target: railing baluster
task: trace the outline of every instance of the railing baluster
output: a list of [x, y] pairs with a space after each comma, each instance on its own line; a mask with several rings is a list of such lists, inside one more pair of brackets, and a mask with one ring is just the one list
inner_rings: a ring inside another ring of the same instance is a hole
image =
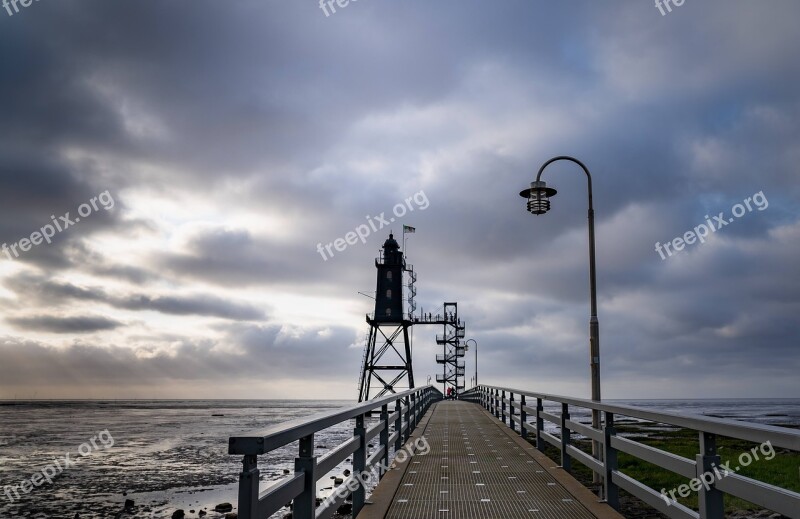
[[506, 405], [505, 401], [506, 397], [506, 392], [503, 390], [501, 394], [501, 418], [503, 423], [505, 424], [506, 420]]
[[567, 448], [570, 443], [570, 431], [566, 423], [566, 421], [570, 418], [569, 413], [568, 404], [562, 403], [561, 419], [560, 423], [561, 433], [561, 467], [568, 472], [571, 470], [571, 458], [567, 452]]
[[316, 458], [314, 455], [314, 433], [302, 438], [299, 442], [299, 455], [295, 460], [295, 472], [304, 472], [304, 491], [294, 500], [293, 511], [293, 517], [297, 517], [301, 519], [313, 519], [315, 515], [316, 505], [316, 479], [315, 475], [316, 467]]
[[[353, 456], [353, 475], [358, 478], [365, 470], [366, 466], [367, 452], [366, 431], [363, 414], [356, 416], [356, 426], [354, 430], [354, 436], [359, 437], [359, 445]], [[365, 501], [365, 490], [363, 482], [360, 482], [356, 490], [352, 493], [353, 511], [353, 517], [357, 517], [364, 505]]]
[[395, 453], [399, 452], [401, 449], [403, 444], [402, 433], [402, 399], [397, 399], [395, 402], [395, 411], [397, 414], [395, 421], [395, 431], [397, 434], [394, 447]]
[[544, 452], [545, 450], [545, 444], [542, 435], [544, 428], [544, 421], [541, 415], [543, 411], [543, 402], [542, 398], [537, 398], [536, 417], [536, 446], [539, 451]]
[[[713, 468], [721, 465], [721, 458], [717, 455], [716, 440], [716, 435], [709, 433], [699, 432], [699, 441], [701, 453], [696, 456], [696, 461], [697, 479], [703, 481], [704, 474], [709, 473], [713, 474]], [[724, 519], [724, 513], [723, 494], [712, 482], [706, 491], [706, 486], [701, 486], [698, 492], [698, 501], [700, 516], [701, 519]]]
[[411, 410], [409, 397], [408, 396], [404, 398], [405, 409], [404, 412], [404, 421], [407, 426], [405, 432], [402, 434], [403, 438], [403, 443], [404, 445], [410, 436], [411, 431], [410, 412]]
[[617, 470], [617, 451], [611, 444], [611, 440], [616, 434], [614, 426], [614, 417], [613, 413], [605, 411], [605, 423], [603, 428], [604, 444], [604, 496], [607, 503], [615, 509], [619, 511], [619, 492], [618, 487], [613, 481], [612, 473]]
[[524, 394], [520, 394], [520, 434], [523, 439], [527, 439], [528, 433], [527, 429], [525, 426], [527, 422], [527, 413], [525, 409], [526, 403], [526, 398]]
[[509, 402], [509, 426], [512, 431], [516, 431], [516, 425], [514, 421], [515, 410], [514, 407], [514, 393], [510, 391]]
[[390, 426], [388, 408], [388, 404], [384, 404], [381, 408], [381, 412], [380, 419], [383, 424], [383, 429], [380, 434], [380, 447], [384, 448], [383, 460], [382, 467], [379, 473], [379, 477], [382, 478], [388, 469], [390, 448], [389, 441], [389, 428]]
[[416, 401], [417, 403], [416, 394], [410, 394], [410, 403], [409, 426], [409, 436], [414, 431], [416, 424], [417, 408]]
[[243, 469], [240, 475], [239, 481], [238, 504], [238, 513], [240, 518], [245, 519], [255, 519], [258, 504], [259, 492], [260, 471], [257, 467], [257, 455], [245, 455], [243, 458]]

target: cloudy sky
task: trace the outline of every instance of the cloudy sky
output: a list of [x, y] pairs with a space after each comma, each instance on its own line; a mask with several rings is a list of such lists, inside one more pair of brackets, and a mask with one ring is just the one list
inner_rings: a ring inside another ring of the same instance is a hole
[[[585, 1], [359, 0], [328, 14], [313, 0], [161, 1], [43, 0], [15, 11], [0, 10], [0, 238], [6, 246], [0, 254], [0, 398], [203, 398], [354, 397], [371, 299], [375, 281], [374, 257], [390, 231], [415, 226], [406, 251], [418, 274], [418, 304], [428, 312], [453, 299], [480, 347], [480, 381], [588, 397], [588, 279], [585, 176], [570, 163], [553, 164], [543, 176], [559, 192], [546, 216], [529, 215], [519, 195], [544, 161], [555, 155], [572, 154], [587, 164], [594, 178], [603, 390], [605, 398], [712, 397], [800, 397], [798, 316], [800, 312], [800, 63], [797, 1], [691, 0], [663, 16], [650, 0], [609, 2]], [[324, 261], [318, 249], [408, 200], [415, 210]], [[655, 249], [721, 213], [729, 225], [663, 259]], [[418, 382], [437, 372], [432, 328], [414, 330], [415, 371]]]

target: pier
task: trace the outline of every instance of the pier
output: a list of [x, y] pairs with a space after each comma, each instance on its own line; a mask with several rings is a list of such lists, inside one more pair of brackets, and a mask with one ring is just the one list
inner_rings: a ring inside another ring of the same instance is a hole
[[[244, 519], [266, 519], [291, 502], [293, 519], [328, 518], [350, 501], [353, 516], [360, 519], [389, 518], [498, 518], [533, 517], [574, 519], [589, 518], [619, 518], [619, 495], [622, 490], [672, 519], [724, 519], [723, 494], [730, 494], [791, 518], [800, 517], [800, 493], [732, 473], [719, 478], [704, 478], [722, 464], [716, 445], [719, 436], [800, 452], [800, 430], [687, 414], [656, 412], [641, 408], [493, 386], [479, 386], [464, 393], [458, 401], [442, 400], [442, 393], [432, 386], [424, 386], [313, 417], [275, 426], [259, 435], [231, 437], [228, 453], [243, 456], [239, 493], [239, 518]], [[668, 500], [665, 495], [619, 470], [617, 463], [620, 452], [688, 478], [707, 482], [698, 488], [699, 511]], [[682, 457], [617, 434], [614, 424], [623, 420], [637, 420], [687, 429], [697, 434], [699, 449], [694, 459]], [[257, 457], [297, 441], [298, 447], [294, 473], [262, 489]], [[353, 437], [321, 454], [315, 449], [314, 434], [343, 422], [353, 425]], [[351, 474], [326, 499], [317, 499], [317, 483], [343, 462], [351, 460]], [[595, 495], [570, 475], [574, 462], [590, 468], [602, 483], [600, 495]], [[603, 416], [599, 429], [573, 418], [577, 410]], [[578, 436], [596, 442], [601, 448], [598, 459], [581, 449], [575, 440]], [[559, 450], [558, 464], [543, 454], [547, 444]], [[561, 412], [545, 411], [556, 406]]]
[[426, 438], [431, 448], [424, 456], [416, 456], [396, 466], [397, 474], [383, 480], [360, 515], [358, 519], [425, 519], [443, 517], [451, 519], [504, 518], [523, 517], [586, 519], [601, 518], [622, 519], [609, 505], [601, 504], [595, 496], [562, 470], [552, 461], [511, 431], [484, 409], [474, 404], [461, 401], [442, 401], [434, 405], [414, 435]]

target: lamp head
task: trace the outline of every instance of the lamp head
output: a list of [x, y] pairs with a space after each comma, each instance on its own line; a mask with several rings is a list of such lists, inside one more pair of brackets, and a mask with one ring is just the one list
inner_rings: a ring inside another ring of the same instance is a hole
[[555, 189], [547, 187], [545, 181], [531, 182], [531, 187], [520, 192], [520, 196], [528, 199], [527, 206], [527, 210], [531, 213], [536, 215], [543, 214], [550, 210], [550, 203], [549, 198], [556, 195], [557, 191]]

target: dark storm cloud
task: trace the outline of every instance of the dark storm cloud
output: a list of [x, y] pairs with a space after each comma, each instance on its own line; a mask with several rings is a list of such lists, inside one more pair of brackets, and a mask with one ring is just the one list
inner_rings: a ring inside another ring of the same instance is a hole
[[259, 320], [265, 317], [264, 311], [251, 305], [232, 302], [209, 294], [186, 296], [151, 296], [133, 293], [122, 296], [111, 295], [101, 288], [93, 287], [81, 287], [68, 283], [50, 281], [41, 276], [25, 275], [6, 282], [6, 286], [11, 289], [27, 302], [28, 308], [35, 305], [52, 306], [67, 303], [74, 300], [103, 303], [116, 308], [138, 311], [152, 311], [174, 315], [196, 315], [238, 320]]
[[119, 321], [99, 316], [60, 317], [56, 316], [38, 315], [40, 316], [7, 318], [6, 321], [15, 326], [21, 329], [32, 331], [62, 334], [75, 334], [90, 333], [100, 331], [115, 329], [123, 325]]
[[113, 305], [117, 307], [133, 310], [149, 310], [176, 315], [201, 315], [218, 317], [237, 320], [256, 320], [263, 319], [265, 315], [263, 311], [249, 305], [237, 304], [210, 295], [191, 297], [153, 297], [142, 295], [130, 296], [124, 300], [114, 300]]

